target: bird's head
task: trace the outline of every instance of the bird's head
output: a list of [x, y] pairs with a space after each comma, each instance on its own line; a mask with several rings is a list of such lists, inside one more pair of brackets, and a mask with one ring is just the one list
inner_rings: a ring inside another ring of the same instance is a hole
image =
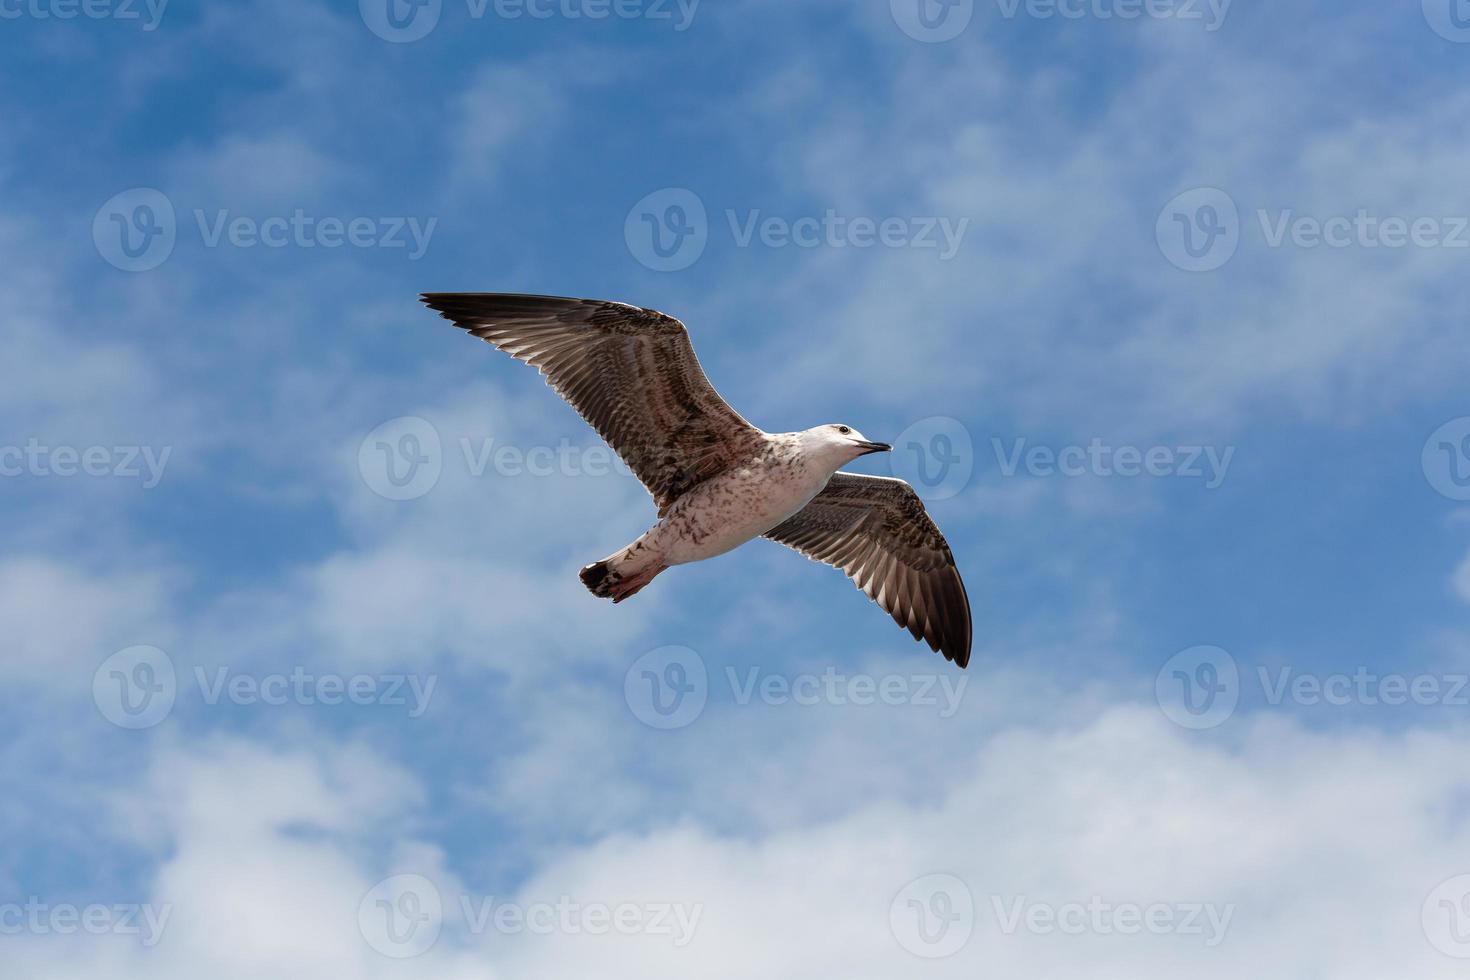
[[828, 460], [836, 467], [867, 454], [891, 451], [891, 445], [869, 440], [855, 428], [844, 424], [832, 423], [806, 430], [802, 434], [808, 451], [819, 455]]

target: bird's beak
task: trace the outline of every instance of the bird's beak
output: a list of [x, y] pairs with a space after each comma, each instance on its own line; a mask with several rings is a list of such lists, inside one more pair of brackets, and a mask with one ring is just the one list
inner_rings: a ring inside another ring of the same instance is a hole
[[865, 441], [856, 443], [863, 451], [860, 455], [865, 455], [882, 452], [888, 452], [892, 450], [892, 446], [888, 444], [879, 442], [869, 442]]

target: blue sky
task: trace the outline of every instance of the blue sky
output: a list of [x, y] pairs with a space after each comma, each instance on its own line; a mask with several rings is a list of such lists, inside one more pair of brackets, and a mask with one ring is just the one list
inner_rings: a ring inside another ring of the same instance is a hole
[[[1465, 398], [1470, 198], [1464, 187], [1470, 11], [1447, 0], [1398, 5], [1006, 0], [429, 2], [284, 2], [0, 0], [0, 288], [9, 356], [0, 363], [0, 632], [5, 669], [0, 939], [19, 976], [840, 976], [973, 975], [1229, 976], [1270, 961], [1283, 977], [1456, 976], [1470, 950], [1465, 712], [1470, 711], [1470, 405]], [[535, 373], [461, 334], [418, 305], [420, 291], [530, 291], [625, 300], [681, 317], [715, 386], [746, 417], [772, 431], [842, 420], [899, 449], [855, 468], [911, 479], [952, 544], [975, 609], [975, 660], [963, 675], [911, 640], [837, 574], [764, 542], [670, 574], [616, 609], [586, 594], [574, 573], [645, 530], [654, 507]], [[1128, 931], [1129, 914], [1156, 906], [1157, 928]], [[66, 915], [99, 908], [95, 930], [66, 928]], [[593, 908], [631, 925], [601, 932]]]

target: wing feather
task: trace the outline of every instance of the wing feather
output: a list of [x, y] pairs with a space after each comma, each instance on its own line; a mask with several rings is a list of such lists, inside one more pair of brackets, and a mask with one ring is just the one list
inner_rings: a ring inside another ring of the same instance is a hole
[[968, 595], [946, 540], [930, 518], [916, 492], [904, 481], [839, 472], [804, 509], [765, 535], [819, 562], [839, 567], [853, 583], [889, 613], [898, 625], [962, 668], [969, 663], [972, 640], [972, 624]]
[[546, 379], [625, 461], [654, 497], [661, 517], [675, 500], [691, 488], [756, 453], [764, 433], [746, 421], [720, 397], [701, 368], [682, 322], [659, 312], [615, 302], [530, 295], [485, 293], [433, 293], [422, 296], [425, 303], [465, 330], [539, 370]]

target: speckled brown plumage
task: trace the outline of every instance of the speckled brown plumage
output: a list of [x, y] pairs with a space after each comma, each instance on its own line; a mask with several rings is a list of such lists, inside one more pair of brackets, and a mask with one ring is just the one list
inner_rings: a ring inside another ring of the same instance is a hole
[[[631, 597], [669, 566], [712, 558], [762, 534], [839, 569], [913, 635], [961, 667], [967, 666], [972, 643], [968, 597], [948, 545], [911, 487], [901, 481], [836, 472], [842, 462], [888, 446], [862, 441], [850, 427], [831, 425], [793, 433], [768, 434], [749, 424], [722, 400], [701, 369], [682, 322], [656, 311], [614, 302], [511, 294], [433, 293], [423, 301], [465, 330], [541, 370], [550, 385], [617, 451], [652, 494], [658, 506], [659, 523], [627, 548], [581, 570], [582, 582], [595, 594], [619, 602]], [[852, 435], [846, 443], [828, 429]]]
[[803, 510], [765, 534], [769, 538], [790, 547], [812, 559], [838, 568], [914, 636], [962, 667], [967, 666], [971, 647], [971, 617], [967, 593], [947, 543], [911, 486], [903, 481], [839, 472]]
[[716, 392], [701, 368], [682, 322], [658, 312], [614, 302], [512, 294], [424, 294], [424, 302], [463, 329], [539, 369], [548, 381], [625, 461], [655, 498], [661, 517], [673, 501], [701, 482], [758, 450], [762, 432], [739, 416]]

